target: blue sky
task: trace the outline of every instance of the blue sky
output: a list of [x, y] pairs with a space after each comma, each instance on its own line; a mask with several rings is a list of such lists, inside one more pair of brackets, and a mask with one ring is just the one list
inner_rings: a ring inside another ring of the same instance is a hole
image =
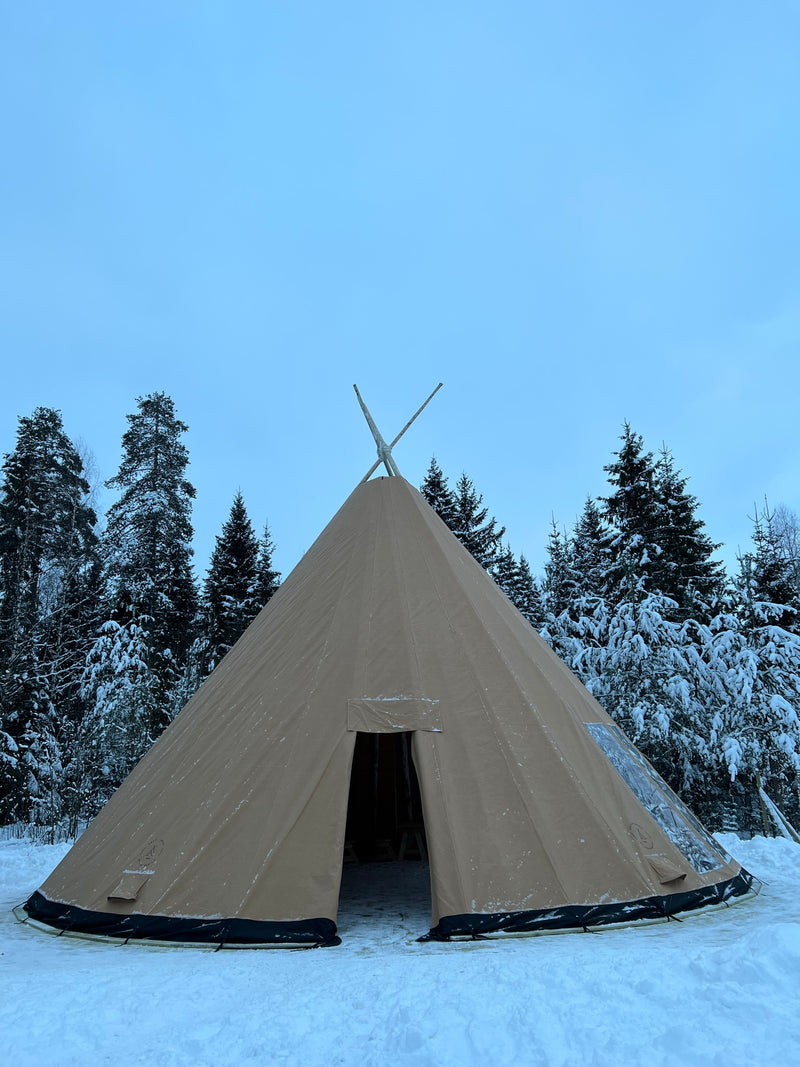
[[798, 405], [800, 338], [800, 4], [565, 2], [368, 2], [60, 4], [0, 2], [0, 129], [2, 136], [0, 255], [0, 452], [13, 448], [17, 418], [39, 405], [61, 408], [67, 431], [91, 448], [102, 479], [116, 473], [125, 421], [138, 395], [165, 389], [188, 425], [200, 573], [238, 488], [257, 527], [270, 520], [280, 569], [289, 570], [371, 464], [375, 450], [351, 389], [357, 381], [387, 439], [392, 437], [440, 379], [445, 386], [396, 450], [400, 471], [418, 485], [433, 453], [453, 480], [465, 469], [520, 550], [540, 569], [551, 516], [571, 526], [587, 496], [605, 492], [604, 473], [626, 418], [654, 450], [667, 443], [699, 499], [708, 531], [730, 560], [748, 541], [754, 504], [768, 500], [800, 512]]

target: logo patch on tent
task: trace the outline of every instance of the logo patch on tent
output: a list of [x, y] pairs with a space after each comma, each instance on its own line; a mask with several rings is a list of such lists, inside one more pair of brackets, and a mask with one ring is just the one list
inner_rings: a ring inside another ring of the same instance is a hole
[[131, 866], [134, 869], [139, 870], [153, 867], [164, 848], [164, 842], [162, 839], [154, 838], [147, 843], [137, 856]]
[[630, 824], [630, 831], [633, 838], [642, 849], [646, 851], [651, 851], [655, 847], [653, 837], [642, 827], [637, 823]]

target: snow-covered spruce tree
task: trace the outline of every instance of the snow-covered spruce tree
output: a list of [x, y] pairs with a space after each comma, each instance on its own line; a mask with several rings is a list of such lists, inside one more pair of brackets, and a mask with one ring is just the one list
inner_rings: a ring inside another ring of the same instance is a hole
[[796, 633], [800, 632], [800, 597], [795, 581], [795, 563], [786, 550], [785, 531], [775, 522], [775, 517], [766, 502], [762, 511], [755, 510], [753, 521], [753, 550], [740, 558], [739, 587], [742, 592], [745, 608], [745, 617], [752, 619], [767, 618], [784, 629]]
[[688, 625], [671, 619], [676, 604], [659, 593], [644, 593], [641, 597], [623, 600], [610, 612], [603, 597], [588, 601], [587, 608], [575, 625], [576, 643], [571, 664], [587, 687], [673, 787], [687, 797], [698, 782], [702, 781], [712, 759], [709, 747], [710, 718], [704, 708], [706, 681], [701, 657]]
[[786, 561], [791, 583], [796, 597], [800, 602], [800, 521], [795, 513], [784, 505], [778, 505], [772, 514], [773, 525], [780, 541], [781, 553]]
[[554, 516], [551, 521], [551, 529], [548, 537], [547, 556], [543, 588], [544, 592], [544, 606], [548, 617], [556, 617], [571, 608], [578, 594], [578, 583], [573, 561], [573, 547], [570, 538], [565, 530], [559, 530]]
[[752, 830], [745, 809], [753, 807], [746, 802], [754, 796], [754, 771], [765, 739], [751, 730], [752, 693], [759, 688], [757, 657], [748, 641], [735, 594], [727, 591], [718, 600], [719, 613], [706, 624], [697, 623], [693, 648], [701, 660], [695, 677], [700, 679], [698, 699], [703, 711], [697, 718], [697, 728], [707, 739], [703, 780], [695, 782], [691, 797], [693, 806], [709, 825], [720, 825], [724, 811], [732, 822], [728, 828]]
[[[684, 793], [699, 779], [708, 760], [707, 739], [693, 725], [701, 712], [696, 677], [696, 654], [686, 628], [669, 618], [675, 603], [659, 593], [648, 593], [643, 584], [630, 586], [630, 593], [611, 606], [602, 592], [581, 591], [581, 575], [575, 566], [574, 544], [554, 525], [549, 541], [545, 583], [552, 591], [541, 634], [673, 786]], [[602, 571], [597, 572], [602, 590]]]
[[452, 531], [455, 527], [455, 496], [448, 484], [448, 480], [439, 466], [434, 455], [431, 460], [429, 467], [420, 489], [423, 496], [427, 502]]
[[574, 606], [579, 594], [572, 559], [572, 545], [566, 531], [559, 529], [553, 516], [547, 547], [544, 578], [542, 584], [542, 603], [543, 613], [541, 635], [561, 658], [571, 667], [575, 650], [572, 629]]
[[609, 550], [607, 546], [608, 530], [596, 502], [589, 496], [576, 523], [570, 540], [572, 577], [580, 596], [599, 596], [605, 593], [608, 583]]
[[507, 543], [499, 552], [491, 571], [492, 576], [499, 587], [529, 622], [537, 629], [542, 624], [543, 615], [540, 591], [524, 555], [517, 560]]
[[75, 829], [79, 819], [92, 817], [104, 804], [137, 762], [152, 740], [153, 723], [158, 721], [163, 709], [164, 696], [157, 676], [150, 666], [152, 651], [147, 616], [140, 614], [134, 617], [128, 605], [123, 605], [119, 613], [122, 618], [106, 620], [87, 658], [82, 683], [82, 693], [87, 710], [78, 730], [75, 767], [71, 779], [74, 795], [71, 799], [70, 813]]
[[53, 827], [60, 816], [63, 769], [61, 749], [65, 735], [83, 713], [79, 695], [81, 671], [94, 618], [93, 612], [98, 568], [96, 518], [90, 503], [90, 489], [79, 453], [64, 431], [59, 411], [38, 407], [30, 417], [20, 418], [15, 450], [5, 458], [0, 496], [0, 816], [6, 819], [26, 819]]
[[495, 517], [487, 519], [489, 509], [480, 507], [482, 496], [477, 493], [470, 479], [464, 473], [460, 478], [455, 492], [449, 488], [448, 480], [433, 456], [420, 490], [428, 503], [482, 566], [489, 571], [498, 585], [525, 617], [538, 629], [543, 619], [541, 592], [524, 555], [516, 559], [508, 545], [501, 545], [505, 527], [498, 529]]
[[534, 628], [538, 630], [543, 625], [544, 613], [541, 589], [531, 571], [529, 563], [524, 555], [520, 555], [517, 566], [517, 570], [515, 606]]
[[608, 637], [608, 609], [604, 595], [608, 582], [609, 551], [606, 545], [608, 530], [595, 501], [588, 498], [571, 536], [559, 530], [554, 520], [548, 541], [544, 583], [544, 603], [546, 609], [540, 629], [541, 634], [570, 668], [591, 688], [597, 661], [596, 652], [607, 645]]
[[693, 788], [693, 802], [711, 823], [725, 809], [732, 815], [732, 828], [758, 830], [759, 819], [751, 821], [757, 809], [757, 774], [782, 809], [792, 818], [800, 816], [797, 787], [800, 758], [800, 731], [796, 709], [800, 706], [800, 638], [775, 624], [775, 604], [759, 600], [752, 582], [751, 561], [743, 557], [734, 593], [720, 597], [721, 611], [706, 625], [699, 625], [696, 647], [702, 659], [704, 689], [700, 697], [705, 715], [699, 719], [701, 726], [708, 724], [708, 759], [704, 779]]
[[671, 617], [681, 621], [691, 618], [707, 621], [714, 612], [714, 600], [724, 588], [724, 567], [711, 556], [720, 546], [712, 541], [704, 531], [704, 524], [697, 514], [698, 500], [687, 491], [687, 480], [675, 467], [671, 453], [664, 447], [657, 460], [644, 449], [642, 438], [626, 422], [615, 461], [606, 466], [613, 492], [602, 500], [603, 510], [600, 517], [609, 526], [604, 541], [609, 562], [604, 593], [613, 601], [627, 598], [636, 587], [651, 593], [660, 593], [676, 602]]
[[118, 473], [105, 484], [122, 492], [107, 514], [105, 595], [108, 619], [119, 624], [125, 630], [134, 622], [147, 646], [140, 655], [154, 679], [145, 687], [158, 695], [149, 707], [146, 728], [137, 741], [142, 752], [159, 735], [177, 709], [171, 693], [180, 683], [187, 655], [194, 641], [198, 599], [191, 566], [191, 510], [195, 489], [184, 476], [190, 458], [181, 438], [188, 427], [176, 417], [173, 400], [162, 392], [137, 398], [138, 412], [127, 416], [128, 428], [122, 439], [123, 455]]
[[203, 590], [203, 605], [205, 613], [208, 648], [208, 668], [212, 669], [224, 656], [260, 610], [258, 591], [259, 565], [259, 543], [247, 513], [241, 492], [236, 492], [229, 516], [216, 540]]
[[655, 490], [656, 471], [652, 453], [644, 451], [643, 438], [626, 422], [623, 428], [622, 443], [612, 462], [604, 467], [612, 490], [608, 497], [601, 498], [602, 516], [608, 527], [605, 543], [609, 559], [606, 594], [612, 604], [628, 599], [645, 589], [655, 589], [648, 581], [654, 560], [660, 555], [661, 550], [655, 540], [659, 524], [659, 513]]
[[277, 591], [280, 586], [281, 573], [275, 570], [273, 564], [273, 553], [275, 548], [268, 523], [265, 523], [264, 531], [259, 546], [259, 554], [257, 568], [256, 591], [256, 598], [259, 608], [263, 608]]
[[692, 632], [686, 651], [695, 657], [685, 675], [700, 711], [681, 731], [685, 740], [694, 727], [694, 767], [702, 772], [692, 785], [692, 802], [711, 824], [718, 823], [724, 810], [732, 828], [758, 829], [756, 781], [759, 775], [770, 794], [791, 817], [800, 817], [797, 776], [800, 765], [800, 638], [793, 630], [797, 617], [794, 583], [786, 577], [791, 574], [791, 559], [784, 553], [782, 539], [768, 508], [754, 519], [754, 549], [741, 557], [734, 587], [715, 596], [717, 612], [708, 622], [687, 619], [681, 627]]
[[476, 490], [472, 482], [463, 472], [456, 485], [454, 496], [454, 516], [452, 530], [464, 546], [484, 569], [491, 570], [500, 551], [502, 539], [505, 532], [505, 527], [498, 528], [495, 517], [488, 518], [488, 508], [481, 506], [483, 498]]
[[654, 531], [654, 539], [660, 551], [651, 562], [650, 586], [677, 602], [677, 619], [693, 618], [708, 621], [714, 612], [714, 602], [723, 590], [725, 578], [723, 564], [711, 558], [720, 545], [712, 541], [704, 531], [704, 522], [697, 516], [698, 500], [686, 490], [687, 480], [675, 468], [672, 454], [664, 447], [656, 463], [654, 484], [657, 524]]
[[736, 583], [738, 598], [737, 619], [726, 618], [718, 623], [718, 645], [724, 643], [724, 677], [726, 693], [714, 721], [715, 736], [732, 779], [738, 775], [752, 782], [758, 772], [777, 803], [798, 815], [798, 776], [800, 772], [800, 640], [798, 633], [798, 609], [790, 574], [791, 564], [783, 555], [780, 537], [768, 508], [754, 517], [753, 551], [742, 556]]
[[461, 474], [454, 491], [450, 489], [447, 480], [434, 456], [420, 490], [426, 500], [480, 565], [491, 572], [502, 550], [502, 539], [505, 533], [505, 527], [498, 527], [495, 517], [488, 519], [488, 508], [481, 506], [483, 498], [465, 472]]
[[39, 662], [38, 654], [42, 651], [40, 643], [34, 637], [28, 646], [20, 648], [14, 658], [13, 669], [5, 672], [0, 682], [0, 708], [8, 728], [0, 731], [0, 821], [4, 823], [17, 821], [49, 827], [54, 831], [61, 817], [61, 724], [49, 691], [49, 672], [46, 665]]
[[[696, 500], [686, 492], [686, 480], [675, 471], [668, 453], [658, 463], [644, 448], [642, 438], [625, 423], [621, 446], [606, 469], [612, 492], [600, 500], [601, 551], [595, 557], [591, 593], [576, 565], [580, 593], [569, 620], [555, 637], [563, 646], [565, 659], [675, 788], [685, 791], [701, 780], [713, 761], [710, 749], [710, 714], [704, 702], [708, 681], [698, 629], [708, 618], [721, 579], [721, 568], [708, 558], [716, 547], [704, 534], [695, 513]], [[587, 530], [598, 526], [597, 517], [584, 510]], [[584, 557], [591, 542], [582, 537]]]
[[493, 568], [493, 576], [496, 583], [508, 598], [513, 602], [516, 591], [516, 585], [518, 577], [518, 565], [510, 546], [507, 542], [499, 552]]

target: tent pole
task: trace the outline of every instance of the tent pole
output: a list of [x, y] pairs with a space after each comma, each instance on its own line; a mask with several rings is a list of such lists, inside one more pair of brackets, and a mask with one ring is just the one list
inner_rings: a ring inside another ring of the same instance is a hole
[[363, 483], [368, 480], [383, 461], [390, 476], [393, 475], [400, 476], [400, 472], [391, 453], [392, 449], [422, 412], [444, 383], [440, 382], [424, 402], [395, 437], [387, 447], [358, 390], [357, 385], [353, 386], [364, 414], [377, 445], [379, 458], [375, 461], [362, 480]]
[[387, 445], [381, 434], [360, 394], [358, 387], [354, 384], [354, 389], [366, 420], [376, 443], [379, 458], [375, 468], [382, 462], [390, 476], [400, 476], [400, 472], [391, 454], [391, 446]]

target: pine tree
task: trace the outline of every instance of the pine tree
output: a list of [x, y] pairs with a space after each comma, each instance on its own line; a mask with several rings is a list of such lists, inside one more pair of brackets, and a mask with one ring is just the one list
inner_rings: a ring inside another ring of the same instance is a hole
[[259, 554], [257, 567], [256, 598], [259, 608], [263, 608], [277, 591], [280, 586], [281, 573], [273, 568], [273, 553], [275, 548], [270, 531], [269, 524], [265, 523], [264, 531], [259, 547]]
[[56, 711], [49, 692], [47, 666], [39, 661], [43, 647], [33, 634], [29, 645], [19, 647], [0, 681], [0, 712], [3, 718], [3, 727], [0, 733], [0, 822], [20, 821], [40, 824], [42, 819], [57, 821], [59, 804], [53, 801], [54, 776], [60, 763], [59, 726]]
[[572, 544], [566, 532], [559, 529], [553, 516], [548, 541], [542, 592], [543, 617], [540, 634], [566, 664], [574, 669], [573, 660], [576, 654], [573, 616], [579, 592], [572, 556]]
[[715, 599], [721, 592], [722, 567], [709, 558], [716, 547], [705, 534], [696, 513], [697, 501], [686, 490], [686, 479], [677, 472], [666, 449], [657, 463], [627, 422], [613, 462], [606, 467], [612, 489], [599, 511], [588, 503], [576, 528], [572, 556], [578, 591], [570, 613], [549, 624], [551, 641], [586, 684], [676, 789], [694, 788], [714, 762], [708, 703], [714, 690], [706, 657], [709, 616]]
[[505, 533], [505, 527], [498, 527], [495, 517], [488, 519], [488, 508], [481, 507], [483, 496], [477, 492], [472, 482], [465, 473], [460, 476], [455, 491], [449, 488], [448, 480], [433, 457], [420, 489], [426, 500], [475, 559], [487, 570], [492, 571], [502, 556], [502, 539]]
[[156, 738], [176, 710], [169, 691], [180, 683], [185, 659], [194, 641], [197, 610], [197, 592], [191, 568], [191, 504], [196, 492], [184, 476], [190, 457], [181, 439], [188, 427], [176, 417], [173, 401], [163, 392], [137, 398], [138, 412], [127, 417], [129, 426], [122, 439], [123, 455], [118, 473], [105, 484], [121, 491], [121, 496], [108, 510], [106, 574], [107, 617], [123, 626], [136, 621], [147, 635], [146, 662], [161, 698], [146, 731], [150, 741]]
[[704, 531], [704, 523], [697, 516], [698, 500], [686, 490], [687, 480], [675, 468], [671, 453], [665, 448], [661, 453], [655, 468], [654, 488], [658, 521], [653, 534], [661, 553], [653, 560], [650, 580], [653, 588], [674, 600], [678, 606], [675, 617], [680, 619], [701, 618], [707, 621], [712, 613], [714, 598], [720, 594], [724, 583], [723, 564], [710, 558], [720, 545], [713, 542]]
[[800, 768], [800, 629], [797, 598], [792, 577], [792, 562], [785, 555], [783, 538], [766, 503], [764, 511], [755, 513], [753, 521], [753, 550], [741, 557], [736, 587], [739, 597], [738, 614], [741, 624], [736, 653], [736, 670], [728, 669], [727, 680], [735, 680], [729, 699], [738, 707], [744, 766], [751, 776], [758, 772], [780, 804], [797, 811]]
[[16, 450], [5, 458], [0, 501], [0, 636], [6, 650], [39, 619], [51, 620], [77, 599], [73, 591], [96, 562], [95, 514], [88, 503], [90, 488], [83, 474], [83, 465], [76, 449], [63, 430], [60, 412], [38, 407], [30, 418], [20, 418]]
[[643, 596], [652, 588], [648, 583], [653, 561], [661, 553], [655, 539], [658, 524], [658, 515], [655, 494], [655, 465], [652, 453], [644, 451], [642, 435], [637, 435], [626, 421], [623, 428], [622, 444], [616, 455], [616, 460], [604, 467], [614, 491], [607, 497], [600, 499], [605, 508], [603, 516], [610, 526], [605, 543], [609, 554], [608, 587], [607, 593], [613, 602]]
[[703, 650], [709, 674], [709, 696], [705, 703], [711, 719], [711, 738], [717, 765], [731, 783], [742, 781], [752, 790], [758, 774], [781, 807], [795, 815], [798, 811], [798, 778], [800, 767], [800, 636], [790, 628], [796, 620], [792, 589], [785, 583], [787, 560], [781, 561], [771, 515], [768, 510], [754, 518], [754, 550], [741, 556], [734, 594], [721, 614], [710, 621]]
[[742, 601], [745, 613], [751, 625], [758, 625], [767, 621], [784, 629], [796, 633], [800, 632], [800, 599], [795, 585], [793, 560], [787, 556], [784, 533], [775, 521], [775, 517], [766, 503], [761, 514], [756, 508], [753, 520], [753, 551], [745, 554], [740, 560], [739, 587], [742, 593]]
[[448, 480], [439, 466], [434, 455], [431, 460], [430, 465], [420, 489], [422, 494], [427, 502], [451, 530], [455, 530], [456, 522], [456, 507], [455, 496], [448, 484]]
[[671, 453], [665, 447], [657, 460], [644, 449], [642, 438], [626, 422], [616, 460], [605, 468], [614, 491], [602, 501], [604, 505], [603, 517], [611, 528], [604, 538], [610, 564], [606, 581], [606, 592], [614, 602], [659, 593], [675, 602], [669, 616], [675, 620], [700, 619], [707, 621], [714, 612], [714, 599], [721, 594], [724, 583], [723, 564], [710, 558], [720, 546], [712, 541], [704, 531], [704, 524], [697, 514], [698, 500], [686, 490], [687, 480], [675, 467]]
[[476, 490], [472, 482], [464, 472], [457, 483], [454, 495], [454, 513], [452, 530], [464, 546], [484, 569], [490, 570], [494, 564], [500, 551], [502, 539], [505, 533], [505, 527], [498, 528], [495, 517], [488, 518], [488, 508], [481, 506], [483, 498]]
[[701, 697], [703, 691], [696, 647], [687, 629], [669, 618], [673, 601], [658, 593], [646, 593], [631, 600], [621, 601], [610, 614], [602, 598], [596, 598], [593, 622], [601, 639], [585, 643], [580, 674], [588, 688], [677, 792], [689, 791], [703, 776], [704, 768], [709, 764], [708, 737]]
[[789, 574], [795, 597], [800, 601], [800, 523], [796, 514], [784, 505], [778, 505], [773, 513], [773, 525], [780, 541], [782, 555], [786, 561]]
[[80, 717], [79, 679], [93, 617], [92, 612], [98, 565], [94, 512], [89, 504], [90, 490], [78, 452], [64, 432], [60, 412], [38, 407], [30, 417], [20, 418], [16, 448], [5, 458], [0, 496], [0, 815], [53, 823], [59, 807], [57, 793], [62, 764], [61, 740], [68, 723]]
[[207, 633], [210, 669], [218, 663], [244, 631], [260, 609], [259, 595], [259, 544], [247, 513], [241, 493], [237, 492], [232, 505], [229, 517], [216, 541], [204, 586], [203, 599], [207, 622]]
[[607, 537], [608, 531], [596, 502], [590, 496], [586, 501], [584, 508], [576, 523], [571, 540], [571, 562], [575, 585], [579, 595], [601, 596], [605, 591], [608, 583], [607, 569], [609, 564], [609, 551], [607, 547]]
[[518, 565], [509, 544], [505, 544], [498, 554], [492, 571], [492, 575], [497, 585], [513, 603], [518, 575]]
[[559, 530], [554, 517], [551, 521], [551, 529], [548, 539], [547, 553], [548, 557], [545, 564], [544, 595], [544, 605], [548, 616], [556, 617], [571, 609], [578, 595], [578, 583], [573, 561], [571, 540], [564, 531]]
[[426, 500], [475, 559], [487, 570], [492, 571], [502, 554], [502, 539], [505, 533], [505, 527], [498, 527], [495, 517], [488, 518], [488, 508], [481, 506], [483, 499], [465, 473], [460, 476], [455, 491], [451, 490], [446, 477], [433, 456], [420, 490]]
[[72, 769], [71, 784], [74, 794], [71, 805], [72, 819], [92, 816], [106, 801], [142, 756], [154, 739], [153, 728], [163, 711], [164, 697], [157, 676], [150, 666], [152, 644], [146, 627], [150, 621], [146, 616], [131, 617], [130, 612], [123, 611], [124, 621], [109, 620], [104, 624], [88, 656], [82, 680], [82, 695], [87, 708], [77, 739], [75, 765]]
[[571, 537], [559, 530], [554, 519], [549, 536], [542, 593], [544, 612], [540, 628], [541, 635], [587, 686], [591, 686], [593, 657], [607, 641], [608, 608], [604, 596], [608, 583], [607, 573], [609, 554], [606, 541], [608, 531], [595, 502], [588, 498]]
[[507, 543], [499, 552], [491, 571], [495, 582], [525, 618], [537, 629], [542, 622], [543, 614], [540, 591], [524, 555], [517, 559]]
[[544, 613], [541, 589], [531, 571], [530, 566], [525, 556], [521, 555], [518, 562], [517, 590], [515, 604], [522, 614], [538, 632], [543, 623]]

